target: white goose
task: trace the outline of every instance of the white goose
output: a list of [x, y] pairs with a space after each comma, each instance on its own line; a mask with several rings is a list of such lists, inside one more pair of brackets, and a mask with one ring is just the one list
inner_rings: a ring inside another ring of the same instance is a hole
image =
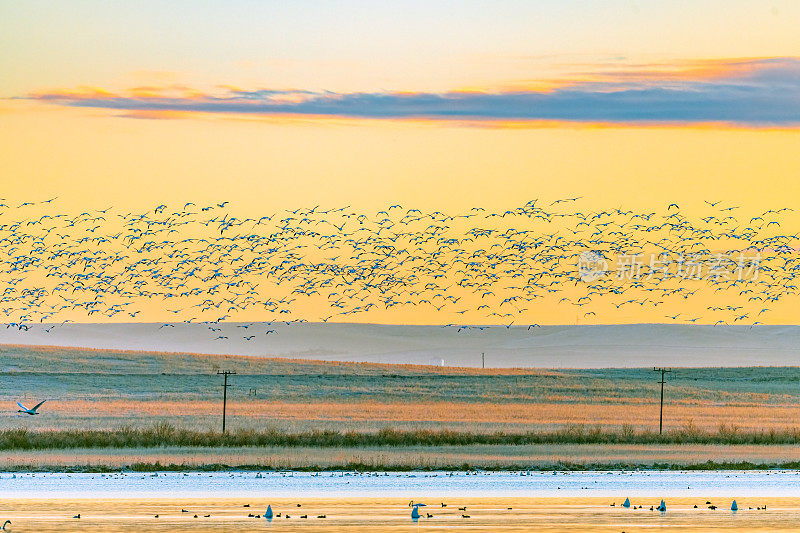
[[48, 400], [44, 400], [38, 404], [37, 405], [30, 409], [27, 408], [19, 402], [17, 402], [21, 409], [17, 411], [20, 413], [24, 413], [30, 415], [35, 415], [39, 414], [38, 410], [40, 406]]

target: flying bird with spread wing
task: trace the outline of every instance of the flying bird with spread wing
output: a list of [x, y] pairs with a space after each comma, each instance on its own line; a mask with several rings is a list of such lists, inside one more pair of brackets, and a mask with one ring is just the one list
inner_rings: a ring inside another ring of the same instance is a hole
[[17, 402], [20, 408], [19, 413], [24, 413], [30, 415], [35, 415], [39, 414], [38, 409], [48, 400], [44, 400], [30, 409], [27, 408], [19, 402]]

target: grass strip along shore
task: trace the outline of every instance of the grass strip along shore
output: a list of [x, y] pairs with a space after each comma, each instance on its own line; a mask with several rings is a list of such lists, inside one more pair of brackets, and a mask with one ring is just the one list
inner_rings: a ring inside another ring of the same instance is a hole
[[800, 428], [785, 430], [743, 431], [734, 426], [722, 425], [715, 431], [705, 431], [690, 426], [667, 430], [662, 434], [648, 430], [637, 430], [628, 426], [617, 429], [605, 429], [599, 426], [574, 425], [550, 431], [515, 433], [474, 433], [444, 430], [409, 430], [383, 429], [373, 432], [342, 432], [317, 430], [293, 433], [270, 429], [260, 431], [245, 429], [228, 432], [202, 431], [178, 428], [170, 424], [162, 423], [143, 428], [123, 427], [118, 429], [78, 430], [32, 430], [21, 428], [0, 430], [0, 451], [93, 448], [151, 448], [169, 446], [204, 447], [256, 447], [260, 446], [333, 448], [339, 447], [386, 446], [392, 447], [413, 446], [524, 445], [539, 444], [676, 444], [753, 445], [789, 445], [800, 444]]
[[252, 464], [230, 465], [218, 463], [201, 465], [152, 462], [140, 462], [120, 467], [98, 464], [76, 465], [46, 465], [38, 464], [18, 465], [12, 468], [3, 468], [6, 473], [37, 473], [60, 472], [71, 473], [158, 472], [279, 472], [284, 471], [307, 472], [476, 472], [564, 472], [597, 471], [733, 471], [800, 470], [800, 461], [767, 463], [706, 461], [701, 463], [682, 464], [668, 463], [557, 463], [545, 465], [518, 464], [514, 465], [493, 465], [489, 464], [473, 465], [469, 463], [442, 465], [431, 467], [415, 465], [362, 463], [356, 462], [318, 466], [299, 466], [288, 468], [273, 464]]

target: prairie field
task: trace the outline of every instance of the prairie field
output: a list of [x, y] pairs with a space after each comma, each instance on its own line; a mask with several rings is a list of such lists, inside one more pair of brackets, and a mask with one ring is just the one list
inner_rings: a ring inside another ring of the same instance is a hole
[[[0, 428], [59, 429], [108, 429], [168, 423], [176, 427], [203, 430], [218, 429], [221, 420], [222, 378], [215, 373], [222, 368], [235, 371], [228, 394], [228, 427], [232, 429], [300, 431], [318, 430], [376, 431], [382, 428], [451, 430], [474, 432], [522, 432], [557, 429], [572, 425], [599, 425], [608, 429], [651, 430], [658, 427], [658, 375], [648, 368], [604, 369], [485, 369], [326, 362], [249, 357], [114, 351], [44, 347], [1, 346], [0, 355]], [[715, 432], [722, 426], [748, 431], [789, 430], [800, 426], [800, 367], [743, 367], [675, 369], [668, 376], [665, 389], [664, 428], [691, 428]], [[48, 399], [38, 416], [18, 415], [16, 401], [32, 404]]]
[[[31, 466], [150, 463], [263, 465], [277, 468], [346, 465], [434, 468], [463, 465], [498, 467], [567, 464], [693, 464], [707, 461], [783, 464], [800, 460], [793, 448], [800, 440], [800, 367], [676, 368], [666, 376], [663, 435], [658, 434], [659, 400], [658, 375], [650, 368], [598, 369], [486, 369], [309, 361], [237, 356], [140, 352], [0, 345], [0, 467], [11, 468], [29, 458]], [[222, 406], [222, 369], [233, 371], [227, 401], [227, 436], [220, 433]], [[17, 413], [17, 400], [29, 407], [46, 399], [38, 416]], [[107, 455], [100, 448], [124, 449]], [[713, 446], [689, 449], [688, 444]], [[163, 447], [157, 454], [144, 449]], [[558, 448], [569, 444], [589, 447]], [[27, 457], [22, 450], [37, 450]], [[713, 445], [739, 447], [722, 449]]]

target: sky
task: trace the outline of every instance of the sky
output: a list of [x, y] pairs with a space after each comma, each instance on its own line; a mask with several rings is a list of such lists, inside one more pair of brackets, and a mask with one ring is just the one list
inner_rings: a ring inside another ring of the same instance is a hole
[[[0, 197], [22, 202], [57, 197], [62, 209], [149, 209], [162, 203], [230, 201], [233, 208], [248, 214], [320, 204], [378, 210], [395, 203], [419, 208], [458, 211], [477, 206], [501, 210], [538, 198], [548, 200], [579, 195], [592, 208], [662, 209], [674, 201], [691, 208], [709, 200], [748, 205], [755, 210], [782, 207], [800, 198], [800, 39], [800, 3], [789, 1], [636, 1], [292, 2], [0, 1]], [[642, 321], [640, 316], [615, 316], [614, 321]], [[789, 310], [778, 321], [798, 322]]]

